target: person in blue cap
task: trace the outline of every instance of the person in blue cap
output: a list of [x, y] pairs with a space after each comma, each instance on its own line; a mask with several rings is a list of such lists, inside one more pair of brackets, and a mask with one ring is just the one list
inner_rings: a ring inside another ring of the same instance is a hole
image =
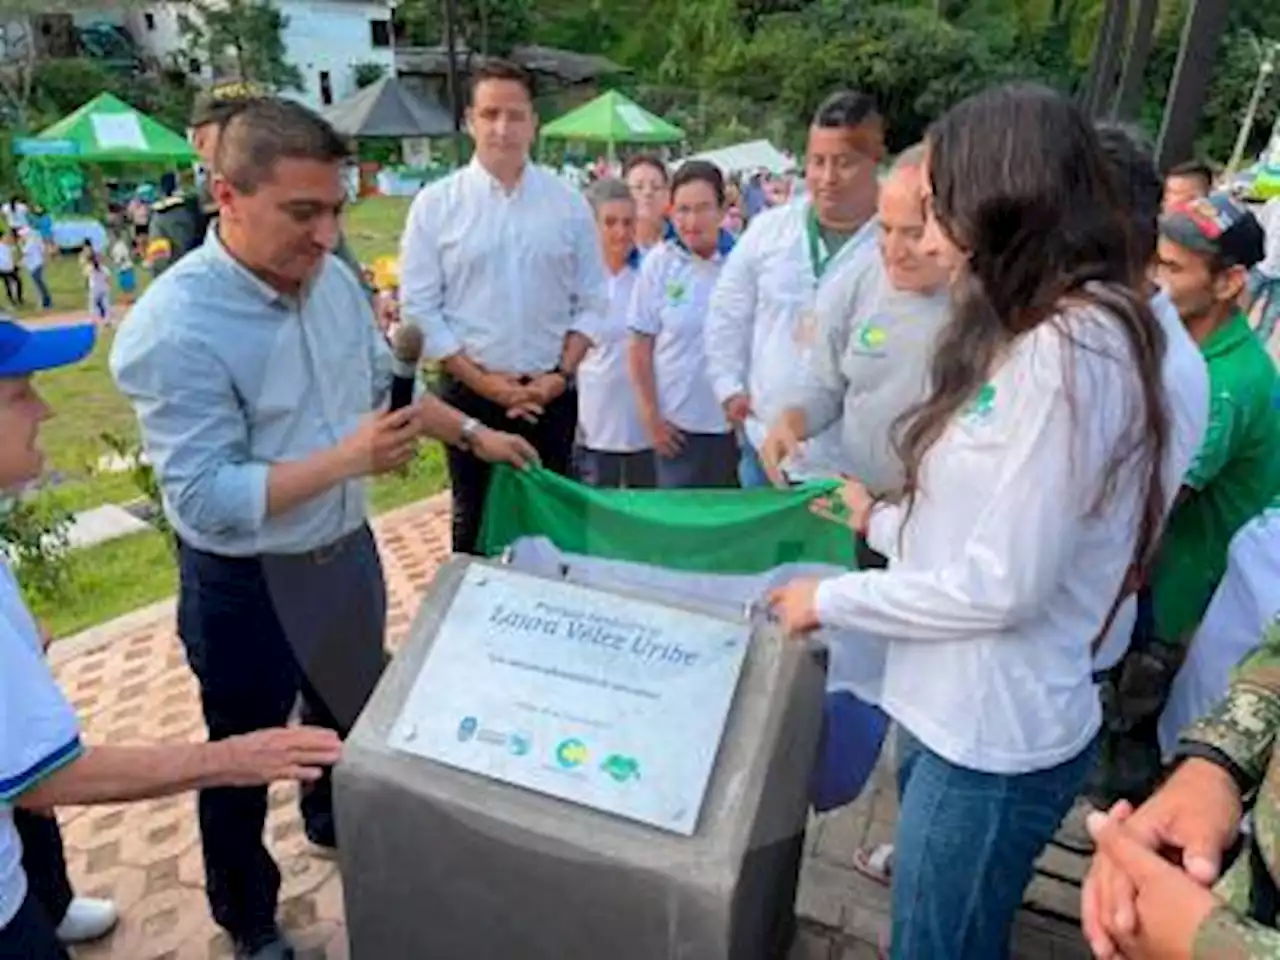
[[[60, 691], [45, 659], [40, 631], [25, 605], [11, 569], [0, 560], [0, 957], [28, 960], [69, 960], [54, 919], [24, 869], [22, 840], [14, 817], [32, 813], [47, 819], [58, 806], [126, 802], [153, 798], [205, 787], [259, 785], [282, 779], [314, 780], [339, 758], [340, 743], [334, 732], [306, 727], [264, 730], [215, 743], [184, 743], [139, 747], [91, 746], [82, 742], [75, 711]], [[45, 462], [38, 440], [41, 424], [53, 414], [33, 384], [33, 374], [80, 361], [93, 349], [93, 325], [30, 329], [0, 318], [0, 489], [16, 492], [38, 476]]]

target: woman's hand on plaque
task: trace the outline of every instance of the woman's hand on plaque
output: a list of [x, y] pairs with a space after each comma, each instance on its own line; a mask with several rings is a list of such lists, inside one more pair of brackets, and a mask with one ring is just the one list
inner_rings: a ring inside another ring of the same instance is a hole
[[816, 592], [821, 581], [816, 578], [800, 578], [770, 592], [769, 597], [770, 606], [785, 631], [792, 635], [801, 635], [817, 629], [820, 625], [816, 609]]

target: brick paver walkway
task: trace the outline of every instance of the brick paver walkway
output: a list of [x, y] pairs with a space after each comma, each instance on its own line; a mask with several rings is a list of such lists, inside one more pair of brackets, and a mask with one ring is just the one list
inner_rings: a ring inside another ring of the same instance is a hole
[[[124, 914], [119, 929], [102, 943], [76, 950], [79, 960], [217, 960], [230, 956], [229, 943], [208, 917], [193, 795], [139, 804], [60, 811], [73, 881], [79, 893], [114, 898]], [[79, 711], [87, 742], [120, 744], [200, 739], [205, 735], [196, 690], [175, 633], [171, 602], [121, 619], [54, 646], [51, 656], [60, 683]], [[860, 845], [891, 839], [897, 806], [886, 766], [856, 805], [817, 820], [811, 829], [798, 906], [804, 924], [793, 960], [871, 960], [888, 915], [888, 891], [850, 869], [851, 856]], [[313, 855], [303, 833], [292, 784], [273, 787], [266, 835], [282, 870], [281, 919], [309, 960], [337, 960], [348, 957], [340, 880], [335, 863]], [[402, 641], [421, 595], [448, 546], [448, 500], [440, 497], [389, 514], [375, 523], [388, 583], [390, 644], [394, 649]], [[1017, 955], [1036, 960], [1061, 960], [1086, 956], [1073, 924], [1025, 916], [1018, 933]], [[1074, 915], [1078, 894], [1065, 880], [1079, 876], [1079, 861], [1052, 850], [1046, 857], [1052, 876], [1038, 878], [1030, 896], [1051, 912]]]

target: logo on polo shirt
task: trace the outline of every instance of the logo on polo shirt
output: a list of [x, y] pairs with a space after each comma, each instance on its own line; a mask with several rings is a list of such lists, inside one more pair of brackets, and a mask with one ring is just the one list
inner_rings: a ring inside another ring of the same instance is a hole
[[665, 290], [665, 296], [670, 306], [680, 306], [684, 304], [688, 301], [688, 289], [684, 282], [676, 280], [671, 280], [666, 283]]
[[888, 339], [888, 332], [886, 326], [881, 322], [879, 317], [872, 317], [859, 325], [855, 330], [853, 335], [855, 352], [866, 356], [881, 357], [886, 356], [885, 350]]
[[963, 419], [972, 422], [980, 422], [989, 419], [994, 413], [997, 394], [995, 386], [986, 382], [976, 395], [963, 409], [961, 415]]

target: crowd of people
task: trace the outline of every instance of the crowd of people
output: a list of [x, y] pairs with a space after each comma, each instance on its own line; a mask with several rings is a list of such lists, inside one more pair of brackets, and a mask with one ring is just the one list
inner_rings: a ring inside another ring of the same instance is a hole
[[[199, 685], [210, 744], [88, 749], [41, 656], [39, 636], [6, 572], [0, 580], [0, 705], [15, 722], [0, 726], [0, 956], [60, 958], [58, 913], [24, 877], [47, 875], [58, 845], [54, 824], [20, 867], [14, 813], [197, 789], [209, 907], [240, 957], [273, 960], [294, 956], [275, 919], [281, 875], [262, 842], [267, 781], [301, 777], [306, 835], [321, 851], [338, 846], [327, 769], [385, 667], [386, 585], [366, 516], [363, 479], [405, 465], [425, 437], [447, 444], [455, 552], [476, 552], [493, 463], [541, 466], [598, 487], [760, 487], [839, 477], [838, 506], [815, 504], [857, 539], [858, 570], [786, 584], [768, 597], [777, 620], [794, 637], [822, 630], [832, 648], [877, 643], [884, 659], [875, 686], [852, 691], [896, 726], [900, 813], [893, 848], [864, 852], [859, 864], [891, 887], [892, 921], [883, 950], [896, 959], [1007, 957], [1014, 920], [1037, 857], [1073, 809], [1085, 814], [1093, 858], [1081, 908], [1089, 944], [1099, 957], [1271, 957], [1278, 951], [1273, 752], [1280, 726], [1279, 611], [1273, 506], [1280, 489], [1280, 409], [1276, 367], [1247, 316], [1268, 237], [1249, 209], [1180, 171], [1162, 180], [1142, 139], [1122, 127], [1097, 128], [1068, 98], [1034, 85], [999, 86], [959, 103], [934, 122], [923, 142], [888, 158], [885, 118], [866, 94], [833, 92], [811, 119], [801, 196], [758, 210], [740, 237], [724, 225], [729, 188], [714, 165], [639, 157], [581, 191], [528, 159], [536, 131], [531, 80], [521, 68], [493, 60], [474, 70], [467, 117], [475, 158], [415, 197], [403, 232], [398, 324], [418, 328], [439, 386], [398, 410], [386, 406], [392, 382], [417, 366], [391, 351], [359, 276], [338, 258], [346, 144], [302, 106], [253, 95], [220, 112], [201, 134], [217, 224], [171, 264], [131, 311], [112, 345], [111, 372], [136, 412], [180, 551], [179, 633]], [[29, 375], [81, 357], [93, 341], [80, 329], [33, 332], [0, 323], [0, 482], [13, 487], [40, 470], [35, 434], [47, 414]], [[1243, 811], [1253, 804], [1253, 832], [1237, 843]], [[305, 726], [286, 727], [296, 701]]]

